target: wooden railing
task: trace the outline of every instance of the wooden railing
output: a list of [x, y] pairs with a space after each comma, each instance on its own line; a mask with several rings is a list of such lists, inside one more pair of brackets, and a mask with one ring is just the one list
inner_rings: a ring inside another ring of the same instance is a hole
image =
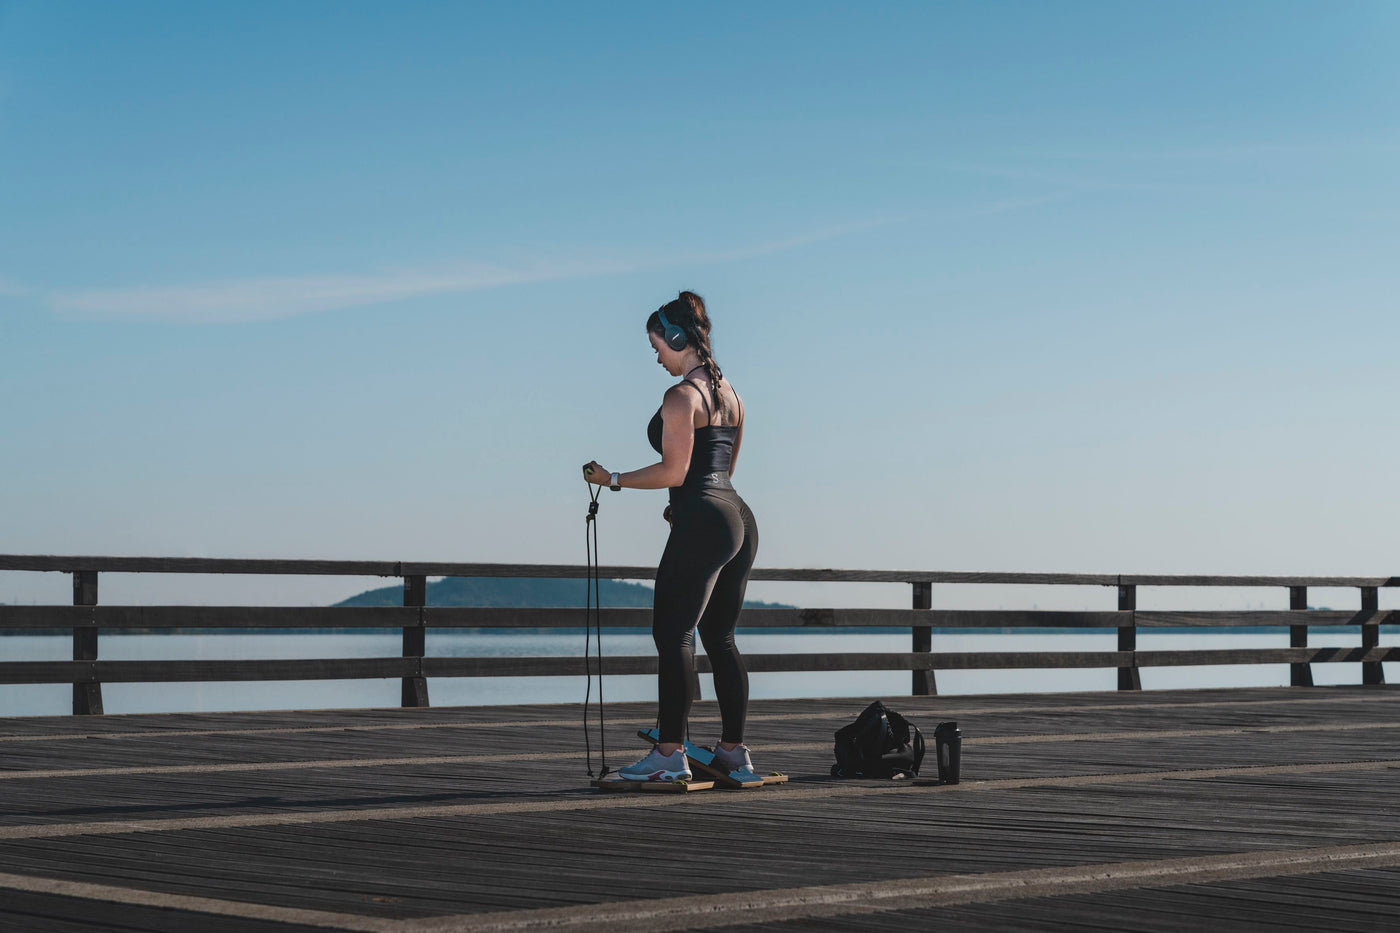
[[[102, 713], [102, 683], [303, 680], [401, 678], [403, 706], [427, 706], [429, 677], [583, 675], [589, 668], [582, 657], [427, 657], [425, 650], [427, 628], [582, 628], [586, 609], [426, 607], [426, 581], [429, 576], [585, 578], [586, 567], [568, 565], [40, 556], [0, 555], [0, 570], [60, 572], [73, 575], [73, 606], [0, 606], [0, 630], [72, 630], [72, 661], [0, 661], [0, 684], [72, 683], [74, 714]], [[744, 609], [743, 627], [904, 627], [913, 633], [908, 653], [764, 654], [744, 656], [750, 672], [911, 670], [913, 695], [936, 694], [935, 671], [1052, 668], [1116, 668], [1118, 690], [1139, 690], [1142, 667], [1288, 663], [1293, 686], [1311, 686], [1313, 663], [1361, 663], [1364, 684], [1384, 684], [1383, 661], [1400, 661], [1400, 647], [1379, 647], [1379, 626], [1400, 624], [1400, 611], [1379, 611], [1378, 588], [1400, 586], [1400, 578], [1065, 574], [795, 569], [754, 569], [752, 581], [901, 583], [912, 587], [911, 609]], [[162, 573], [367, 576], [397, 577], [403, 580], [403, 607], [332, 607], [101, 606], [97, 599], [100, 573]], [[401, 628], [402, 656], [352, 659], [100, 661], [99, 632], [105, 629], [232, 629], [287, 628]], [[932, 606], [932, 584], [1101, 585], [1118, 589], [1116, 611], [941, 610]], [[933, 652], [932, 630], [950, 628], [1117, 629], [1117, 651]], [[1138, 587], [1287, 587], [1291, 609], [1276, 611], [1138, 611]], [[1138, 629], [1223, 626], [1289, 626], [1290, 648], [1140, 651], [1135, 644]], [[1361, 597], [1358, 611], [1309, 610], [1308, 587], [1357, 588]], [[1314, 626], [1359, 626], [1361, 643], [1354, 647], [1308, 647], [1308, 631]], [[603, 627], [650, 628], [650, 609], [602, 609]], [[606, 657], [608, 674], [655, 674], [655, 657]], [[601, 567], [602, 579], [654, 579], [654, 567]], [[707, 659], [700, 656], [696, 668], [708, 671]]]

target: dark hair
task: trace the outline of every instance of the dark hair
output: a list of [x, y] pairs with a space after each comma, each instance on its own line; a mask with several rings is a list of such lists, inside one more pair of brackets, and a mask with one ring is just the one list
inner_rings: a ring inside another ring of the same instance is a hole
[[706, 312], [704, 301], [699, 295], [689, 291], [680, 291], [678, 298], [667, 303], [649, 316], [646, 326], [648, 331], [664, 337], [664, 328], [660, 322], [660, 312], [664, 312], [668, 320], [685, 331], [688, 345], [695, 347], [710, 377], [712, 397], [716, 411], [723, 417], [727, 410], [723, 397], [719, 390], [719, 384], [723, 374], [714, 358], [710, 340], [711, 323]]

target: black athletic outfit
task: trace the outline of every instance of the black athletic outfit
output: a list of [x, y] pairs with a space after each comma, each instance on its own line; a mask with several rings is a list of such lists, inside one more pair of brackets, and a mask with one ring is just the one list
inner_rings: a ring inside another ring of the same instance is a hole
[[[758, 531], [754, 515], [730, 484], [729, 472], [738, 425], [708, 425], [695, 429], [691, 461], [682, 486], [670, 488], [671, 531], [657, 571], [654, 599], [653, 636], [658, 652], [659, 741], [681, 743], [693, 697], [693, 634], [697, 626], [712, 666], [714, 685], [722, 716], [721, 742], [742, 742], [748, 695], [748, 675], [733, 638], [758, 543]], [[648, 425], [648, 439], [658, 453], [662, 453], [663, 424], [660, 409]], [[713, 420], [706, 391], [688, 378], [682, 384], [698, 390], [709, 421]]]

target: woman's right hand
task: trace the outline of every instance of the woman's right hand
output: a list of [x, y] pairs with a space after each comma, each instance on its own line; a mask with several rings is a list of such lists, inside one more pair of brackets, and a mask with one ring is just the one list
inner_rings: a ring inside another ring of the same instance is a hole
[[585, 480], [590, 483], [602, 486], [608, 486], [610, 482], [610, 473], [595, 461], [591, 461], [583, 466], [583, 471]]

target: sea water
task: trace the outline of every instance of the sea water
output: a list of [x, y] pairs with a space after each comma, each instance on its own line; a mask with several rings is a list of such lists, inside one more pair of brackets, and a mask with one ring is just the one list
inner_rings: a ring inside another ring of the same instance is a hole
[[[380, 707], [400, 705], [399, 679], [333, 681], [104, 684], [103, 699], [106, 713]], [[99, 647], [102, 660], [178, 660], [396, 657], [402, 650], [401, 632], [305, 633], [268, 630], [163, 634], [102, 634]], [[433, 706], [581, 702], [589, 685], [583, 677], [446, 677], [428, 681]], [[427, 634], [427, 655], [454, 657], [533, 656], [583, 656], [583, 632], [438, 629]], [[817, 697], [890, 698], [911, 693], [910, 671], [752, 673], [752, 698]], [[1115, 669], [938, 671], [935, 683], [940, 694], [1051, 692], [1116, 689]], [[850, 631], [781, 633], [739, 630], [739, 650], [749, 654], [910, 652], [910, 632]], [[1086, 632], [934, 632], [934, 652], [1061, 651], [1116, 651], [1116, 630]], [[1288, 685], [1288, 664], [1141, 668], [1143, 689]], [[1288, 647], [1286, 629], [1243, 632], [1138, 630], [1138, 650], [1187, 650]], [[71, 713], [71, 686], [66, 684], [0, 685], [0, 716], [53, 715]], [[0, 635], [0, 656], [5, 660], [70, 660], [73, 639], [67, 635]], [[609, 676], [603, 685], [607, 702], [655, 699], [654, 675]], [[605, 630], [601, 639], [604, 656], [648, 656], [655, 650], [649, 633]], [[1312, 664], [1315, 684], [1360, 684], [1361, 664]], [[1353, 647], [1361, 644], [1358, 628], [1329, 628], [1309, 631], [1310, 647]], [[1381, 645], [1400, 645], [1400, 628], [1385, 626], [1381, 633]], [[1387, 682], [1400, 678], [1400, 663], [1384, 664]], [[708, 675], [701, 675], [702, 700], [715, 697]], [[597, 679], [590, 686], [596, 700]]]

